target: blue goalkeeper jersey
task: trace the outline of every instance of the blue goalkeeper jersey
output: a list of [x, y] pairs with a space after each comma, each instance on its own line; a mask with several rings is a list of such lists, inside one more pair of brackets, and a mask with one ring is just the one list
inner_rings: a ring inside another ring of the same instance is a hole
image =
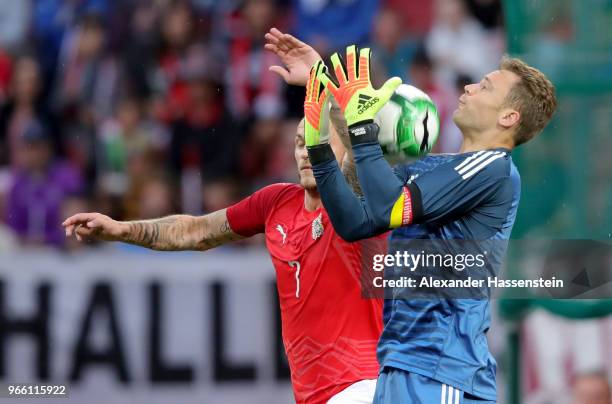
[[[428, 156], [411, 164], [397, 167], [394, 172], [384, 159], [377, 141], [353, 146], [358, 177], [364, 197], [359, 199], [350, 190], [335, 160], [329, 157], [313, 163], [313, 169], [321, 197], [336, 231], [346, 240], [358, 240], [392, 229], [390, 244], [403, 239], [478, 240], [508, 240], [514, 222], [520, 196], [520, 177], [507, 149], [493, 149], [457, 154]], [[490, 325], [490, 302], [486, 299], [453, 299], [449, 298], [409, 299], [404, 295], [385, 300], [383, 318], [384, 326], [378, 349], [378, 357], [381, 367], [393, 367], [434, 379], [486, 400], [496, 400], [496, 363], [488, 349], [486, 334]]]
[[[488, 349], [486, 334], [490, 325], [490, 302], [486, 299], [447, 299], [386, 299], [384, 305], [384, 327], [378, 347], [378, 357], [381, 367], [389, 366], [420, 374], [460, 389], [483, 399], [496, 400], [496, 363]], [[453, 155], [432, 155], [409, 165], [396, 167], [396, 174], [403, 183], [416, 185], [421, 194], [420, 223], [394, 229], [389, 239], [452, 239], [471, 240], [508, 239], [514, 222], [520, 196], [520, 177], [508, 151], [500, 149]]]

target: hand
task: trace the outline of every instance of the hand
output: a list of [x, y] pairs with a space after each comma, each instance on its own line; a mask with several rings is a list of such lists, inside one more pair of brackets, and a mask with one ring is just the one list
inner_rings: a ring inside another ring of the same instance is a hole
[[65, 229], [66, 237], [70, 237], [73, 233], [78, 241], [97, 239], [108, 241], [116, 241], [121, 240], [125, 227], [123, 223], [114, 220], [107, 216], [97, 213], [79, 213], [68, 218], [61, 224]]
[[272, 28], [265, 36], [266, 42], [264, 48], [276, 54], [286, 67], [275, 65], [268, 69], [278, 74], [284, 79], [286, 83], [294, 85], [305, 86], [309, 78], [309, 72], [311, 67], [316, 61], [321, 59], [321, 56], [309, 45], [301, 41], [289, 34], [284, 34], [276, 28]]
[[327, 89], [320, 84], [319, 76], [328, 70], [322, 60], [318, 60], [310, 69], [309, 79], [306, 86], [306, 95], [304, 104], [305, 124], [304, 128], [305, 134], [305, 145], [309, 147], [325, 144], [329, 142], [329, 94]]
[[357, 48], [354, 44], [347, 48], [347, 69], [345, 69], [338, 53], [334, 53], [331, 58], [338, 84], [334, 83], [331, 78], [326, 72], [322, 72], [319, 76], [320, 81], [325, 85], [340, 107], [346, 119], [349, 129], [361, 125], [372, 122], [376, 114], [390, 98], [401, 83], [401, 79], [396, 76], [386, 81], [381, 88], [377, 90], [372, 87], [370, 75], [370, 64], [371, 50], [366, 48], [359, 50], [359, 60], [357, 60]]

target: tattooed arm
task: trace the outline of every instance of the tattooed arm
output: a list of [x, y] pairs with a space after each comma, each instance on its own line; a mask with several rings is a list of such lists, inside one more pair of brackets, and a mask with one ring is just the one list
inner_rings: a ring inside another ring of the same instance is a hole
[[346, 151], [346, 153], [341, 164], [341, 170], [347, 182], [352, 189], [354, 194], [359, 197], [363, 196], [357, 175], [353, 157], [352, 148], [350, 142], [347, 124], [344, 115], [336, 101], [332, 97], [329, 117], [331, 126], [341, 141]]
[[244, 237], [233, 232], [227, 219], [226, 208], [204, 216], [174, 215], [158, 219], [137, 221], [120, 222], [98, 213], [80, 213], [70, 217], [63, 224], [67, 236], [74, 234], [79, 241], [93, 239], [98, 239], [108, 241], [120, 241], [145, 247], [150, 249], [168, 251], [191, 250], [203, 251]]

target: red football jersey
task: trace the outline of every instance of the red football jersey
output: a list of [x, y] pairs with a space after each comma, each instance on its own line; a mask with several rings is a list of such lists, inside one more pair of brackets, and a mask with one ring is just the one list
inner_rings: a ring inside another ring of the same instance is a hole
[[386, 253], [386, 237], [382, 236], [359, 242], [349, 243], [341, 239], [335, 232], [324, 207], [310, 213], [304, 206], [305, 191], [301, 186], [294, 184], [276, 184], [264, 188], [227, 209], [228, 221], [233, 231], [247, 237], [265, 231], [267, 245], [276, 271], [281, 312], [283, 340], [290, 366], [293, 389], [297, 403], [325, 403], [334, 395], [360, 380], [377, 378], [379, 368], [376, 357], [376, 346], [382, 330], [382, 300], [361, 298], [362, 260], [372, 262], [371, 255]]

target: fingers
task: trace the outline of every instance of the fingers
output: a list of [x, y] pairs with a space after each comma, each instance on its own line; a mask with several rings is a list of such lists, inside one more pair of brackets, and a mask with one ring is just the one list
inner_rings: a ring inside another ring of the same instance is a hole
[[89, 240], [93, 234], [95, 230], [84, 226], [77, 226], [75, 230], [75, 236], [78, 241], [80, 241]]
[[317, 97], [317, 102], [322, 103], [324, 99], [328, 96], [329, 92], [328, 88], [324, 84], [322, 92], [320, 89], [322, 83], [320, 77], [327, 73], [327, 68], [323, 61], [319, 61], [316, 66], [316, 79], [313, 88], [315, 92], [315, 97]]
[[278, 29], [274, 28], [271, 28], [269, 32], [264, 35], [264, 37], [268, 44], [276, 46], [278, 45], [279, 41], [282, 37], [283, 34]]
[[337, 80], [340, 85], [343, 85], [347, 83], [347, 79], [343, 65], [342, 60], [339, 54], [337, 52], [333, 54], [332, 53], [331, 60], [332, 64], [335, 74]]
[[265, 49], [272, 52], [277, 56], [282, 59], [283, 59], [287, 52], [286, 50], [282, 50], [275, 44], [271, 44], [269, 43], [264, 45], [264, 49]]
[[273, 44], [281, 51], [286, 53], [290, 51], [293, 47], [290, 43], [285, 40], [284, 39], [284, 35], [279, 37], [275, 37]]
[[264, 44], [264, 49], [265, 49], [274, 53], [278, 53], [278, 48], [276, 45], [276, 44], [271, 43], [268, 43]]
[[266, 45], [274, 45], [274, 46], [278, 43], [279, 39], [269, 33], [266, 33], [264, 36], [265, 40], [267, 41]]
[[99, 214], [95, 213], [78, 213], [66, 219], [62, 224], [64, 227], [81, 223], [82, 224], [95, 218]]
[[69, 225], [65, 227], [65, 235], [66, 237], [70, 237], [73, 233], [75, 226], [73, 225]]
[[402, 84], [401, 78], [397, 77], [392, 77], [385, 82], [379, 91], [381, 95], [381, 105], [387, 102], [391, 97], [398, 86]]
[[276, 38], [279, 38], [283, 36], [284, 35], [281, 31], [274, 27], [272, 27], [269, 32], [270, 36], [272, 36]]
[[358, 66], [359, 70], [358, 72], [359, 78], [368, 78], [370, 81], [370, 72], [371, 48], [364, 48], [359, 50], [359, 59]]
[[326, 71], [325, 63], [321, 60], [319, 60], [310, 68], [309, 78], [306, 89], [306, 100], [312, 102], [318, 102], [319, 98], [319, 92], [321, 83], [319, 77], [318, 77], [320, 73]]
[[296, 38], [290, 34], [283, 34], [281, 38], [279, 38], [279, 41], [289, 48], [295, 48], [305, 47], [309, 46], [305, 43]]
[[356, 80], [357, 76], [357, 49], [356, 45], [351, 45], [346, 48], [346, 53], [347, 61], [346, 65], [347, 69], [347, 77], [349, 81]]
[[269, 67], [269, 70], [277, 74], [282, 77], [285, 82], [289, 83], [290, 76], [290, 72], [281, 66], [275, 65]]
[[318, 74], [318, 78], [320, 82], [334, 97], [338, 90], [338, 88], [333, 81], [329, 75], [327, 71], [327, 69], [325, 69]]
[[95, 228], [101, 226], [100, 217], [99, 213], [78, 213], [66, 219], [62, 224], [65, 229], [65, 234], [67, 238], [75, 234], [77, 240], [82, 241], [83, 236], [89, 236]]
[[277, 54], [280, 52], [287, 52], [290, 48], [286, 41], [282, 41], [284, 34], [276, 28], [272, 28], [269, 32], [264, 35], [264, 37], [267, 42], [264, 46], [264, 48]]
[[315, 66], [312, 66], [309, 71], [309, 77], [308, 81], [306, 85], [306, 89], [305, 100], [309, 102], [310, 100], [311, 102], [312, 94], [312, 85], [314, 77], [315, 71]]

